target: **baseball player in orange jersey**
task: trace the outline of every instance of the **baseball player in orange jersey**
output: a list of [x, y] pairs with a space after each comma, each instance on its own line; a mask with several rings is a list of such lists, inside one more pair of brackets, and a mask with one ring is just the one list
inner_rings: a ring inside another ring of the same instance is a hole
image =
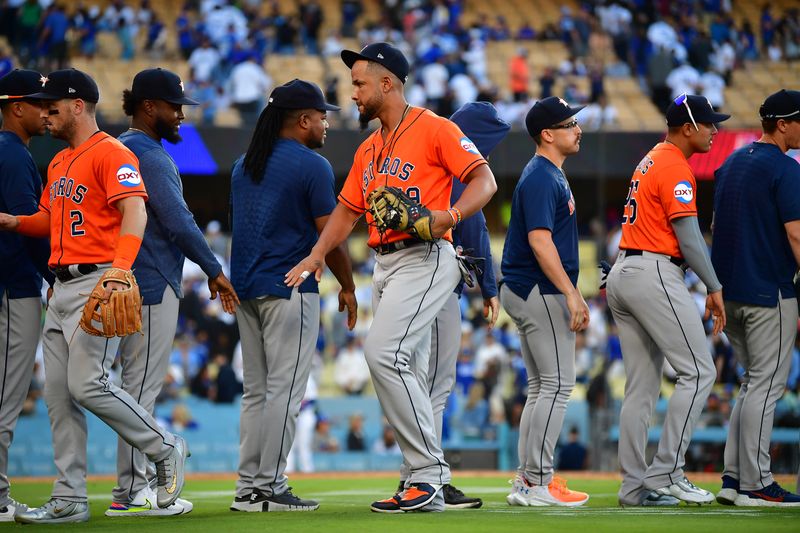
[[[619, 256], [608, 277], [607, 296], [609, 307], [618, 326], [626, 375], [625, 395], [620, 415], [619, 459], [623, 480], [618, 496], [621, 505], [669, 506], [683, 501], [700, 504], [713, 502], [713, 494], [692, 484], [683, 474], [684, 457], [694, 427], [716, 378], [716, 373], [703, 325], [696, 306], [684, 282], [684, 264], [690, 266], [705, 284], [708, 291], [706, 307], [713, 314], [715, 334], [722, 330], [726, 320], [722, 297], [722, 287], [711, 264], [709, 253], [697, 221], [695, 179], [686, 159], [693, 154], [709, 152], [716, 130], [715, 124], [728, 119], [729, 115], [716, 113], [705, 97], [683, 95], [669, 105], [666, 116], [669, 130], [665, 141], [656, 145], [641, 161], [633, 173], [624, 212]], [[668, 408], [656, 454], [649, 466], [645, 458], [649, 421], [659, 394], [664, 357], [676, 371], [678, 380]]]
[[[80, 522], [89, 520], [86, 484], [87, 460], [86, 456], [87, 434], [83, 406], [104, 421], [122, 437], [156, 463], [159, 507], [169, 507], [178, 497], [183, 485], [183, 463], [188, 452], [183, 439], [163, 430], [149, 413], [107, 378], [121, 339], [92, 336], [78, 326], [84, 304], [103, 273], [110, 267], [129, 270], [138, 252], [146, 221], [144, 201], [147, 197], [135, 156], [117, 140], [97, 128], [95, 106], [99, 96], [96, 84], [88, 75], [73, 69], [57, 71], [42, 79], [42, 91], [29, 96], [47, 101], [41, 113], [52, 136], [68, 141], [68, 147], [57, 154], [49, 165], [47, 182], [36, 214], [28, 216], [0, 215], [0, 228], [13, 229], [30, 236], [50, 236], [51, 250], [49, 264], [57, 279], [47, 311], [43, 334], [43, 345], [46, 375], [45, 394], [51, 425], [55, 462], [58, 472], [50, 500], [42, 506], [17, 515], [16, 521], [26, 523]], [[109, 282], [105, 287], [106, 293], [124, 287], [121, 283]]]
[[[319, 280], [325, 255], [349, 236], [355, 223], [367, 210], [366, 196], [380, 185], [397, 186], [432, 210], [434, 242], [424, 242], [406, 233], [389, 230], [382, 235], [371, 224], [368, 243], [377, 253], [373, 281], [374, 318], [364, 345], [365, 354], [383, 411], [395, 431], [410, 474], [402, 492], [390, 498], [372, 503], [372, 511], [395, 513], [416, 510], [445, 510], [441, 487], [450, 481], [450, 471], [437, 440], [431, 401], [426, 388], [431, 325], [460, 278], [450, 233], [455, 221], [448, 211], [453, 175], [468, 185], [454, 207], [464, 219], [481, 209], [496, 191], [494, 176], [475, 146], [455, 124], [424, 109], [409, 107], [402, 91], [410, 66], [399, 50], [388, 43], [376, 43], [365, 47], [360, 53], [344, 50], [341, 57], [351, 70], [353, 98], [358, 107], [362, 124], [377, 117], [382, 125], [357, 150], [352, 168], [339, 195], [339, 201], [311, 254], [286, 274], [286, 285], [297, 286], [312, 272]], [[372, 215], [367, 213], [367, 222], [373, 224]]]

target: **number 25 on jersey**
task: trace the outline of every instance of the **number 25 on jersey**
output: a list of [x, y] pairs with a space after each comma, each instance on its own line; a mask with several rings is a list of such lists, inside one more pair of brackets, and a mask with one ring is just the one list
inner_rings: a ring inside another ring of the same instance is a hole
[[[622, 219], [623, 224], [629, 223], [631, 225], [635, 223], [637, 216], [638, 203], [637, 205], [636, 195], [638, 191], [640, 179], [633, 179], [632, 178], [628, 191], [624, 208], [624, 213]], [[635, 178], [637, 173], [640, 173], [643, 177], [653, 165], [654, 161], [649, 156], [645, 156], [637, 166], [634, 176]]]

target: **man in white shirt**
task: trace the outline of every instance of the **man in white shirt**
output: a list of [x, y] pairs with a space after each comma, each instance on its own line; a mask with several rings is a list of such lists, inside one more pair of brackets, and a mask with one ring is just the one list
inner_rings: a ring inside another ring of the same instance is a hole
[[233, 68], [229, 79], [231, 100], [232, 104], [239, 112], [243, 125], [254, 125], [263, 106], [265, 97], [272, 85], [272, 81], [260, 64], [256, 63], [254, 55], [249, 55], [246, 60], [240, 63]]

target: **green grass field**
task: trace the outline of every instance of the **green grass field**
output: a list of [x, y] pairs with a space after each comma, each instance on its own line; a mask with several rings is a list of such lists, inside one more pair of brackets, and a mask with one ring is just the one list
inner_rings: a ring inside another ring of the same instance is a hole
[[[166, 518], [106, 518], [103, 513], [108, 504], [112, 481], [91, 481], [88, 488], [92, 517], [89, 523], [61, 525], [60, 530], [131, 532], [198, 532], [302, 531], [325, 533], [336, 531], [414, 532], [419, 531], [454, 532], [479, 531], [579, 531], [585, 533], [612, 532], [688, 532], [720, 531], [775, 532], [800, 530], [800, 509], [747, 509], [726, 507], [715, 504], [703, 507], [691, 506], [663, 509], [630, 508], [622, 509], [617, 506], [617, 481], [577, 475], [568, 476], [571, 488], [589, 492], [592, 496], [587, 506], [574, 509], [509, 507], [504, 500], [509, 488], [509, 475], [469, 476], [456, 474], [455, 484], [468, 494], [483, 497], [485, 506], [477, 510], [448, 511], [444, 513], [414, 513], [387, 515], [370, 512], [368, 506], [373, 500], [388, 497], [396, 484], [396, 476], [369, 476], [295, 477], [290, 481], [296, 495], [319, 500], [321, 504], [319, 511], [300, 513], [240, 513], [227, 510], [233, 494], [234, 480], [188, 479], [183, 495], [194, 503], [194, 510], [189, 515]], [[15, 499], [38, 506], [49, 497], [51, 482], [19, 481], [12, 484]], [[50, 526], [0, 524], [0, 529], [23, 528], [26, 532], [42, 529], [53, 531]], [[719, 483], [700, 483], [707, 490], [718, 490]]]

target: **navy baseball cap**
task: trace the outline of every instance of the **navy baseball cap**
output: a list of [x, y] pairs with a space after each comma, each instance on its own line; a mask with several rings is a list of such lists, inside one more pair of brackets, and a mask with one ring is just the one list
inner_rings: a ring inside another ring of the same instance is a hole
[[572, 107], [562, 98], [551, 96], [550, 97], [537, 101], [528, 112], [525, 121], [527, 131], [532, 138], [541, 133], [541, 131], [557, 124], [562, 121], [575, 115], [585, 107], [583, 105]]
[[339, 107], [327, 103], [321, 90], [316, 84], [299, 79], [295, 79], [274, 89], [269, 98], [267, 106], [288, 109], [315, 109], [321, 111], [340, 111]]
[[687, 123], [692, 124], [696, 123], [713, 124], [725, 121], [730, 118], [730, 115], [716, 112], [707, 98], [702, 96], [684, 94], [672, 101], [668, 107], [666, 113], [666, 122], [669, 127], [677, 127]]
[[800, 91], [783, 89], [767, 97], [760, 107], [759, 113], [761, 120], [776, 120], [781, 119], [800, 120]]
[[42, 86], [43, 75], [37, 71], [21, 69], [15, 69], [0, 78], [0, 101], [26, 98], [29, 95], [38, 92]]
[[87, 102], [96, 103], [99, 101], [99, 90], [94, 80], [88, 74], [73, 68], [54, 71], [41, 78], [39, 92], [29, 95], [30, 98], [35, 98], [47, 100], [74, 99], [81, 99]]
[[162, 100], [173, 104], [186, 105], [197, 105], [200, 103], [184, 95], [184, 85], [179, 76], [171, 71], [159, 68], [153, 68], [141, 71], [133, 79], [131, 91], [132, 96], [137, 100]]
[[365, 60], [375, 62], [381, 65], [399, 78], [401, 82], [405, 84], [407, 80], [409, 72], [409, 63], [401, 51], [391, 44], [384, 42], [379, 42], [368, 45], [362, 49], [360, 53], [349, 50], [343, 50], [341, 53], [341, 58], [348, 68], [352, 68], [355, 62], [359, 60]]

